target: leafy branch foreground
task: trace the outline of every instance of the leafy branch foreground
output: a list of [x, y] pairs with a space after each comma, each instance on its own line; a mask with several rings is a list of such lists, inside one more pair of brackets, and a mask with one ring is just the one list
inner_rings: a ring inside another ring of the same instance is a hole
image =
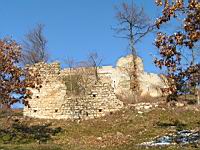
[[32, 94], [29, 88], [35, 88], [39, 89], [39, 84], [42, 82], [38, 79], [39, 75], [36, 71], [31, 70], [27, 68], [22, 68], [19, 66], [19, 62], [21, 57], [21, 47], [14, 41], [10, 39], [3, 39], [5, 40], [0, 40], [0, 109], [1, 107], [5, 108], [9, 108], [15, 103], [21, 102], [25, 105], [28, 105], [28, 101], [25, 100], [30, 97], [31, 97]]
[[175, 33], [169, 35], [163, 31], [158, 32], [157, 37], [155, 43], [156, 46], [159, 50], [160, 58], [155, 58], [155, 64], [161, 69], [165, 68], [167, 72], [166, 75], [169, 85], [169, 89], [168, 87], [169, 92], [168, 101], [177, 100], [178, 96], [182, 94], [188, 93], [192, 93], [197, 96], [198, 102], [199, 104], [199, 98], [198, 87], [200, 83], [200, 65], [198, 61], [195, 61], [194, 51], [198, 51], [196, 45], [199, 43], [200, 37], [200, 4], [199, 0], [188, 0], [188, 2], [181, 0], [176, 1], [162, 0], [154, 0], [158, 5], [163, 6], [162, 12], [162, 16], [157, 19], [156, 24], [157, 28], [160, 29], [160, 26], [177, 18], [182, 20], [181, 25], [181, 29]]

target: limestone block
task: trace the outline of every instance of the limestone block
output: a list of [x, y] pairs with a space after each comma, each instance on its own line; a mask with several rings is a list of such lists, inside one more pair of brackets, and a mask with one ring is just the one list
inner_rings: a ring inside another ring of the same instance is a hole
[[[40, 91], [33, 89], [31, 89], [33, 93], [33, 99], [30, 99], [29, 101], [31, 108], [24, 107], [24, 116], [39, 118], [58, 119], [90, 119], [99, 117], [104, 116], [110, 112], [114, 112], [123, 108], [123, 102], [117, 99], [116, 94], [122, 93], [127, 94], [130, 90], [130, 78], [127, 73], [122, 69], [125, 67], [131, 67], [130, 65], [132, 62], [132, 56], [128, 55], [119, 59], [114, 69], [112, 66], [107, 66], [99, 67], [97, 71], [98, 71], [100, 79], [99, 83], [91, 82], [90, 87], [86, 91], [86, 95], [73, 96], [67, 95], [65, 84], [62, 82], [62, 78], [70, 74], [70, 69], [68, 68], [61, 70], [59, 62], [56, 62], [51, 64], [39, 63], [31, 66], [33, 70], [38, 70], [41, 75], [41, 79], [43, 82]], [[138, 72], [141, 90], [143, 95], [148, 94], [152, 96], [159, 96], [160, 88], [165, 86], [159, 76], [155, 74], [149, 74], [145, 72], [143, 66], [142, 59], [138, 57], [136, 61], [138, 66]]]

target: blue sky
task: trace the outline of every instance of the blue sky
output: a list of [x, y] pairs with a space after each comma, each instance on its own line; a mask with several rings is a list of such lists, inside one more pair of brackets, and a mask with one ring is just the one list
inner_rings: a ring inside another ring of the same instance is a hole
[[[11, 36], [18, 42], [22, 41], [24, 34], [33, 28], [38, 23], [45, 24], [45, 35], [48, 41], [48, 50], [51, 57], [51, 61], [58, 60], [62, 62], [67, 57], [72, 57], [79, 61], [85, 59], [87, 54], [92, 51], [97, 51], [103, 58], [103, 65], [114, 65], [117, 59], [122, 56], [128, 53], [126, 40], [114, 37], [115, 34], [111, 27], [117, 24], [115, 17], [116, 9], [115, 11], [114, 6], [118, 6], [123, 0], [0, 0], [1, 3], [0, 8], [0, 16], [1, 20], [0, 37]], [[155, 32], [146, 37], [136, 46], [138, 53], [144, 60], [145, 70], [151, 72], [158, 72], [159, 70], [154, 65], [150, 53], [156, 54], [157, 52], [156, 48], [152, 44], [155, 37]], [[154, 21], [160, 12], [156, 5], [154, 4], [154, 0], [137, 0], [133, 1], [139, 6], [143, 6], [148, 14]], [[131, 2], [131, 0], [127, 0], [127, 2]]]

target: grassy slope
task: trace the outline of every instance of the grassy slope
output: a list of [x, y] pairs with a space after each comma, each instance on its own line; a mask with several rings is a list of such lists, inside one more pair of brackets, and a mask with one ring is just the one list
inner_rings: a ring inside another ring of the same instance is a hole
[[[48, 140], [46, 144], [40, 144], [36, 142], [32, 142], [24, 144], [17, 144], [19, 143], [12, 144], [12, 142], [5, 144], [0, 144], [0, 149], [8, 149], [23, 150], [36, 149], [61, 150], [65, 149], [82, 150], [84, 149], [89, 150], [96, 150], [100, 149], [107, 150], [125, 150], [144, 149], [144, 147], [137, 146], [137, 144], [147, 141], [149, 141], [154, 137], [159, 135], [163, 135], [167, 133], [172, 133], [177, 130], [184, 129], [199, 129], [200, 125], [200, 121], [199, 112], [192, 109], [182, 108], [178, 108], [174, 109], [164, 105], [161, 107], [144, 114], [140, 115], [133, 109], [125, 109], [113, 114], [99, 119], [93, 120], [84, 121], [79, 123], [67, 121], [62, 120], [58, 121], [57, 120], [53, 121], [33, 119], [21, 119], [22, 124], [25, 124], [29, 126], [38, 125], [43, 125], [50, 122], [52, 123], [50, 127], [51, 128], [61, 127], [63, 130], [51, 138], [53, 139]], [[199, 149], [193, 145], [189, 145], [182, 147], [177, 145], [175, 146], [166, 147], [158, 148], [148, 148], [151, 149]], [[4, 128], [6, 119], [2, 117], [0, 123], [0, 128]]]

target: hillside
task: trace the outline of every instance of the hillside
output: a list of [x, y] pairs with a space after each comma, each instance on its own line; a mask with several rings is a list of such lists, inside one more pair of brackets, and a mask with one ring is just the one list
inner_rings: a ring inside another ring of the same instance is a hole
[[[14, 112], [11, 118], [6, 118], [6, 114], [1, 111], [0, 126], [1, 130], [0, 139], [0, 149], [8, 150], [12, 149], [19, 150], [37, 149], [46, 150], [44, 149], [53, 150], [70, 150], [68, 149], [77, 150], [96, 150], [100, 149], [107, 150], [125, 150], [143, 149], [147, 148], [138, 144], [151, 141], [153, 138], [171, 133], [175, 133], [177, 131], [188, 129], [198, 131], [200, 127], [199, 108], [193, 105], [179, 106], [174, 107], [166, 105], [166, 103], [160, 99], [150, 104], [147, 103], [150, 107], [139, 108], [143, 105], [146, 103], [142, 103], [136, 105], [132, 104], [127, 105], [123, 110], [116, 112], [105, 117], [96, 119], [83, 121], [79, 122], [75, 121], [59, 120], [43, 120], [27, 118], [23, 118], [21, 111]], [[159, 147], [148, 147], [148, 149], [198, 149], [199, 146], [198, 142], [194, 144], [177, 144], [169, 146]]]

